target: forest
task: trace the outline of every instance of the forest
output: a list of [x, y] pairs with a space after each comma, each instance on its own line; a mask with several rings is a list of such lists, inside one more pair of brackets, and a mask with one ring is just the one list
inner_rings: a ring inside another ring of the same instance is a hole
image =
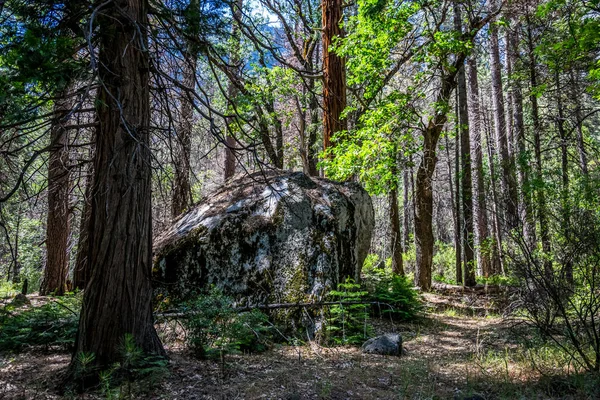
[[260, 399], [600, 399], [600, 0], [0, 0], [0, 399]]

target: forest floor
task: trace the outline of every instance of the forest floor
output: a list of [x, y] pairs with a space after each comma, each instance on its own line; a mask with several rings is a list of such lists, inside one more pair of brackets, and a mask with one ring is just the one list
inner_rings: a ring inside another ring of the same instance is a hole
[[[385, 319], [371, 321], [377, 333], [398, 332], [403, 336], [405, 353], [400, 357], [365, 355], [356, 347], [347, 346], [326, 348], [310, 343], [297, 346], [276, 346], [261, 354], [228, 355], [223, 361], [199, 361], [174, 342], [169, 348], [170, 366], [164, 377], [130, 387], [123, 386], [109, 394], [117, 398], [172, 399], [467, 399], [574, 399], [599, 398], [598, 385], [584, 375], [578, 375], [551, 346], [536, 345], [534, 332], [519, 320], [502, 318], [499, 314], [503, 303], [498, 296], [458, 292], [450, 295], [425, 294], [426, 310], [421, 320], [408, 324], [394, 323]], [[108, 392], [60, 397], [56, 392], [56, 385], [70, 360], [70, 354], [30, 352], [9, 356], [0, 356], [0, 399], [107, 398]]]

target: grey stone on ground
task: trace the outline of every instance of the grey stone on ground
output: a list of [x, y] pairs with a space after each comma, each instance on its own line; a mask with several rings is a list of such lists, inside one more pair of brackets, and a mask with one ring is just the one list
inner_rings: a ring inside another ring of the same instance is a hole
[[389, 333], [367, 340], [361, 347], [363, 353], [371, 354], [386, 355], [391, 355], [400, 356], [402, 352], [402, 338], [400, 334], [394, 333]]
[[370, 196], [361, 186], [353, 182], [342, 183], [311, 177], [299, 172], [270, 171], [236, 177], [185, 213], [155, 240], [153, 278], [157, 295], [186, 299], [203, 288], [214, 285], [235, 298], [239, 306], [273, 303], [316, 301], [348, 277], [358, 279], [362, 265], [369, 249], [374, 222], [374, 213]]

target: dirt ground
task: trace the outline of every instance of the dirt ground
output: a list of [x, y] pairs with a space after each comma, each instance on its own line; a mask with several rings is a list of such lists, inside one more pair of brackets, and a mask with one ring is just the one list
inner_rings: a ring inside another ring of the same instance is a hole
[[[412, 324], [397, 324], [385, 319], [372, 321], [377, 333], [399, 332], [404, 340], [404, 354], [400, 357], [370, 355], [362, 354], [359, 348], [349, 346], [326, 348], [310, 343], [299, 346], [276, 346], [262, 354], [229, 355], [222, 361], [198, 361], [175, 342], [169, 347], [170, 367], [164, 378], [131, 388], [120, 387], [120, 394], [113, 391], [114, 398], [173, 399], [438, 399], [591, 398], [577, 388], [570, 390], [543, 386], [539, 371], [528, 367], [525, 358], [519, 358], [522, 326], [487, 312], [497, 308], [493, 298], [479, 294], [439, 295], [427, 294], [425, 298], [427, 306], [424, 318]], [[107, 394], [95, 393], [82, 395], [58, 396], [56, 386], [70, 359], [70, 354], [26, 353], [14, 356], [0, 356], [0, 399], [106, 398]]]

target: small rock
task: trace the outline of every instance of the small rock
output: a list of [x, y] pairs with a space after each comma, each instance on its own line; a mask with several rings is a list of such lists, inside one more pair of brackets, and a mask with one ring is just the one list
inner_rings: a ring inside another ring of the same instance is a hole
[[381, 336], [376, 337], [368, 340], [363, 344], [361, 348], [364, 353], [370, 354], [387, 355], [391, 355], [400, 356], [402, 351], [402, 338], [399, 334], [395, 333], [388, 333]]

